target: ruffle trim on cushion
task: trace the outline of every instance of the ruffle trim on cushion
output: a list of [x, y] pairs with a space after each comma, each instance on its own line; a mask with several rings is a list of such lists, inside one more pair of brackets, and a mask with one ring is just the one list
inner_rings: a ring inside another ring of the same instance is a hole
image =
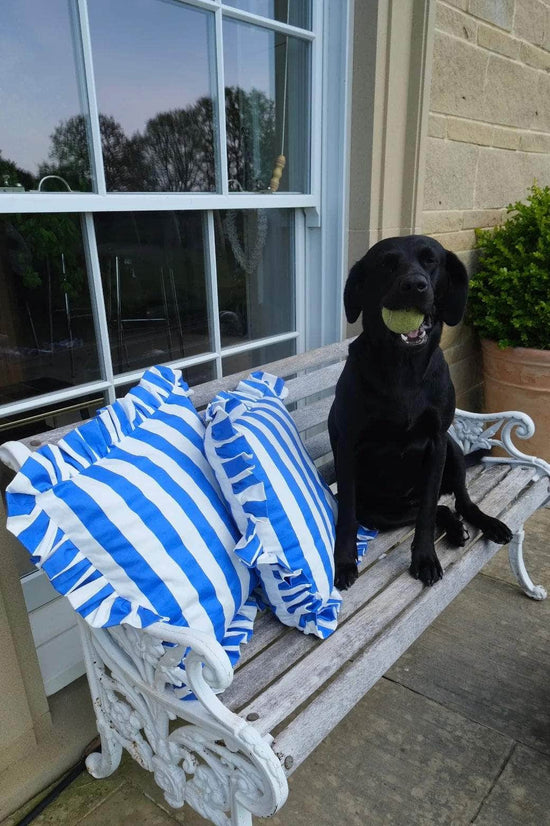
[[[260, 569], [265, 566], [277, 582], [277, 586], [284, 608], [289, 617], [287, 623], [279, 606], [276, 615], [285, 624], [295, 626], [296, 622], [291, 620], [292, 615], [298, 615], [298, 626], [306, 633], [314, 634], [324, 639], [336, 628], [341, 599], [337, 591], [333, 590], [330, 599], [324, 602], [319, 594], [312, 590], [312, 582], [299, 570], [292, 570], [284, 556], [265, 549], [258, 530], [262, 523], [269, 523], [269, 508], [263, 482], [256, 476], [256, 466], [245, 437], [237, 431], [233, 421], [248, 409], [247, 402], [269, 397], [285, 398], [288, 392], [283, 380], [260, 370], [245, 380], [240, 382], [234, 394], [220, 393], [208, 406], [206, 413], [215, 453], [234, 497], [245, 515], [246, 523], [242, 538], [235, 547], [235, 552], [247, 567]], [[264, 595], [270, 608], [275, 610], [268, 597]], [[232, 506], [232, 512], [236, 518], [235, 510]]]
[[152, 416], [167, 399], [177, 393], [188, 397], [191, 392], [183, 380], [181, 371], [158, 365], [146, 371], [137, 387], [133, 388], [124, 398], [99, 411], [97, 418], [74, 430], [56, 445], [47, 445], [33, 453], [27, 460], [6, 490], [8, 516], [6, 526], [30, 552], [32, 561], [46, 572], [55, 589], [69, 599], [74, 609], [93, 627], [105, 627], [125, 622], [136, 627], [144, 627], [154, 622], [168, 619], [143, 606], [136, 605], [115, 593], [113, 588], [96, 568], [63, 533], [40, 506], [40, 497], [59, 483], [72, 478], [108, 454], [110, 450], [147, 418]]

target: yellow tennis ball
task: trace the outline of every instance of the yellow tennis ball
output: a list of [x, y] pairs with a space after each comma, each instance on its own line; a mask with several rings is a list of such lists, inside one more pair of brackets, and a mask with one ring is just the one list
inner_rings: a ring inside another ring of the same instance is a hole
[[391, 310], [382, 306], [382, 317], [385, 324], [393, 333], [407, 333], [418, 329], [424, 320], [424, 314], [415, 309]]

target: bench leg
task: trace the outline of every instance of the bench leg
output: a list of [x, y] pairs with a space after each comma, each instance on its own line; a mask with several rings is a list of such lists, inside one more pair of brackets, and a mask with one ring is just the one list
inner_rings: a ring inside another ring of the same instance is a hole
[[523, 556], [523, 544], [525, 533], [523, 529], [519, 529], [514, 535], [509, 545], [509, 560], [511, 568], [519, 584], [527, 595], [533, 599], [538, 600], [544, 600], [547, 596], [547, 591], [543, 586], [534, 584], [531, 579], [525, 567]]
[[252, 815], [250, 811], [248, 810], [233, 796], [231, 812], [231, 826], [253, 826]]

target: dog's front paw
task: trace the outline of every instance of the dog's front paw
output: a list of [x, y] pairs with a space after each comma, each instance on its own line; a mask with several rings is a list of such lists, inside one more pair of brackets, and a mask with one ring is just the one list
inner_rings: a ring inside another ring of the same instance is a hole
[[336, 563], [335, 574], [335, 587], [339, 590], [345, 590], [352, 586], [358, 577], [358, 570], [356, 562], [343, 562], [341, 563]]
[[485, 517], [483, 524], [481, 527], [484, 537], [493, 542], [503, 545], [508, 543], [511, 541], [513, 534], [506, 524], [496, 518], [484, 515]]
[[413, 551], [411, 563], [409, 570], [411, 574], [415, 579], [420, 579], [426, 586], [431, 586], [443, 577], [443, 571], [435, 551], [425, 553]]

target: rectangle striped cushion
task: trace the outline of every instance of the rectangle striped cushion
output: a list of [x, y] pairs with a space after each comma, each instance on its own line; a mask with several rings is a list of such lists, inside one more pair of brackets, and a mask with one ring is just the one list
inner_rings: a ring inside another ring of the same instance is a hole
[[[246, 566], [257, 570], [266, 601], [282, 622], [323, 638], [327, 637], [336, 627], [342, 597], [334, 587], [334, 551], [336, 501], [317, 471], [283, 402], [287, 392], [283, 380], [264, 372], [255, 372], [233, 392], [219, 394], [207, 408], [206, 453], [243, 537], [234, 549]], [[360, 555], [365, 551], [368, 534], [362, 534], [362, 541], [358, 549]]]
[[241, 536], [225, 504], [204, 452], [204, 425], [189, 399], [190, 392], [179, 371], [157, 366], [146, 371], [139, 384], [124, 397], [99, 412], [96, 418], [72, 431], [56, 445], [43, 446], [29, 457], [7, 489], [8, 527], [30, 551], [34, 563], [44, 570], [57, 590], [68, 597], [74, 608], [93, 626], [102, 627], [125, 623], [141, 628], [158, 620], [211, 632], [225, 647], [233, 663], [238, 659], [240, 644], [250, 637], [257, 604], [250, 595], [257, 582], [253, 571], [244, 568], [233, 551]]

